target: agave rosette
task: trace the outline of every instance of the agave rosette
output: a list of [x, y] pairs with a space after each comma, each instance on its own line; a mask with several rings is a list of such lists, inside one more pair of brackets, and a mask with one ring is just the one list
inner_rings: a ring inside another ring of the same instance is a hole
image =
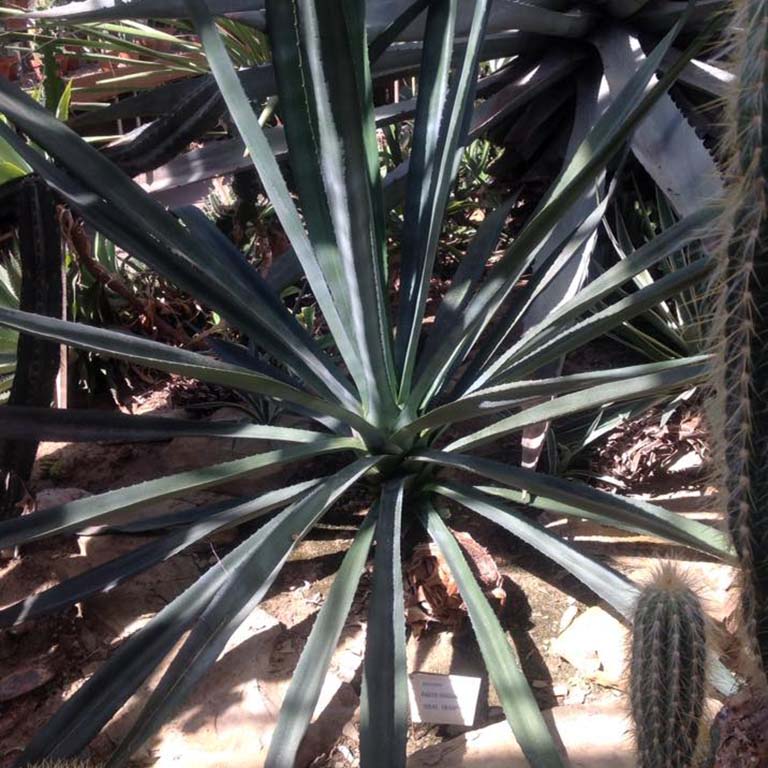
[[[123, 333], [0, 308], [2, 326], [122, 360], [263, 396], [306, 420], [305, 428], [249, 423], [201, 422], [68, 411], [3, 408], [0, 437], [81, 440], [158, 440], [184, 435], [272, 441], [282, 447], [204, 469], [188, 471], [79, 500], [0, 524], [0, 549], [81, 530], [173, 495], [259, 474], [277, 466], [334, 454], [346, 460], [340, 470], [290, 486], [255, 491], [254, 497], [154, 518], [139, 515], [139, 527], [163, 532], [138, 549], [0, 611], [1, 624], [9, 625], [62, 609], [160, 562], [212, 533], [275, 514], [130, 638], [64, 705], [28, 746], [19, 764], [79, 753], [184, 636], [183, 643], [108, 765], [121, 765], [172, 714], [266, 592], [297, 544], [347, 490], [359, 485], [369, 499], [368, 510], [318, 615], [286, 697], [267, 761], [269, 768], [292, 767], [373, 542], [373, 579], [361, 699], [361, 765], [404, 766], [407, 714], [401, 535], [408, 526], [422, 526], [443, 554], [466, 604], [489, 674], [517, 740], [533, 766], [564, 766], [506, 636], [441, 513], [446, 499], [490, 520], [553, 559], [629, 620], [638, 589], [626, 578], [536, 523], [532, 510], [550, 510], [653, 536], [730, 561], [734, 555], [719, 531], [654, 505], [501, 461], [491, 450], [505, 437], [561, 417], [689, 389], [706, 375], [705, 356], [560, 376], [562, 357], [704, 280], [712, 265], [706, 250], [660, 279], [628, 290], [634, 278], [702, 236], [719, 183], [707, 154], [677, 211], [680, 220], [584, 285], [584, 273], [626, 144], [635, 143], [702, 41], [698, 38], [681, 54], [672, 45], [701, 21], [697, 13], [662, 14], [668, 26], [607, 99], [599, 70], [587, 67], [574, 78], [578, 96], [566, 163], [540, 205], [502, 257], [487, 265], [512, 203], [503, 204], [482, 223], [430, 326], [424, 324], [428, 286], [457, 159], [486, 101], [473, 111], [478, 63], [492, 49], [500, 18], [488, 1], [418, 3], [382, 26], [368, 49], [363, 3], [344, 0], [330, 13], [313, 0], [267, 2], [264, 18], [270, 41], [280, 109], [299, 208], [211, 17], [235, 6], [194, 0], [153, 4], [142, 1], [106, 9], [116, 16], [135, 5], [142, 15], [189, 15], [200, 35], [212, 73], [316, 300], [334, 344], [322, 349], [233, 245], [195, 208], [168, 212], [105, 158], [15, 87], [0, 80], [0, 112], [47, 155], [41, 154], [1, 123], [0, 134], [96, 230], [212, 308], [264, 352], [258, 360], [243, 347], [216, 344], [216, 355], [185, 351]], [[412, 152], [403, 173], [405, 202], [396, 318], [391, 310], [385, 208], [372, 98], [371, 60], [380, 61], [418, 12], [422, 11], [423, 43], [417, 48], [420, 76]], [[553, 19], [570, 36], [585, 35], [589, 14], [497, 3], [539, 25]], [[621, 17], [630, 4], [601, 5], [599, 13]], [[514, 286], [535, 266], [525, 292], [512, 294]], [[237, 12], [264, 11], [244, 1]], [[595, 41], [600, 52], [613, 50], [610, 42]]]

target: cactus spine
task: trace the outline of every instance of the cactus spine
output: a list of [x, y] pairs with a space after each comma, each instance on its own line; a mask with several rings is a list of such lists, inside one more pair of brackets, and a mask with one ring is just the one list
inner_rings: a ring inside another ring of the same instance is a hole
[[752, 683], [765, 691], [768, 666], [768, 251], [768, 217], [766, 187], [768, 176], [768, 103], [765, 96], [768, 79], [768, 0], [735, 0], [732, 47], [734, 79], [726, 106], [724, 151], [728, 188], [724, 214], [720, 217], [715, 317], [712, 325], [716, 363], [714, 375], [716, 395], [713, 412], [713, 432], [722, 475], [721, 498], [725, 501], [728, 526], [743, 569], [742, 605], [744, 638], [749, 651]]
[[671, 566], [663, 566], [640, 594], [634, 613], [629, 670], [630, 700], [638, 751], [638, 768], [689, 768], [698, 755], [706, 687], [707, 653], [707, 624], [705, 615], [698, 598]]

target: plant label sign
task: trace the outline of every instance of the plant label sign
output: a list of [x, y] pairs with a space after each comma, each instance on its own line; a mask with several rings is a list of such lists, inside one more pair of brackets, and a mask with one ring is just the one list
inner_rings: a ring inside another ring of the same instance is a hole
[[456, 675], [448, 675], [418, 672], [410, 675], [409, 682], [410, 713], [412, 722], [423, 723], [464, 725], [472, 726], [474, 722], [481, 682], [481, 678]]

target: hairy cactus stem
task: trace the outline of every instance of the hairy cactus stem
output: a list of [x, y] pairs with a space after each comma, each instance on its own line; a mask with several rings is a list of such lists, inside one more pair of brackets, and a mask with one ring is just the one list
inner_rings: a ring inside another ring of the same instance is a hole
[[707, 678], [708, 633], [706, 616], [696, 595], [674, 568], [663, 565], [653, 579], [640, 593], [634, 614], [629, 667], [630, 701], [638, 752], [638, 768], [690, 768], [700, 753], [703, 730], [702, 726]]
[[713, 374], [715, 394], [712, 411], [713, 431], [721, 495], [730, 533], [742, 566], [742, 632], [748, 659], [747, 673], [757, 690], [768, 691], [768, 487], [768, 271], [768, 214], [767, 205], [768, 155], [764, 150], [768, 131], [766, 92], [768, 77], [768, 2], [764, 0], [735, 0], [731, 47], [734, 77], [726, 105], [726, 132], [722, 149], [728, 189], [723, 213], [717, 223], [719, 241], [715, 291], [716, 303], [711, 331], [716, 363]]

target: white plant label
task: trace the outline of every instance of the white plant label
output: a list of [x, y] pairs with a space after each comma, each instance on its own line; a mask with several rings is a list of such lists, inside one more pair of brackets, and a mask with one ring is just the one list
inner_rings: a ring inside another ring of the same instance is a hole
[[472, 726], [474, 722], [481, 682], [480, 678], [474, 677], [416, 672], [409, 676], [409, 693], [411, 721], [419, 723], [448, 724]]

